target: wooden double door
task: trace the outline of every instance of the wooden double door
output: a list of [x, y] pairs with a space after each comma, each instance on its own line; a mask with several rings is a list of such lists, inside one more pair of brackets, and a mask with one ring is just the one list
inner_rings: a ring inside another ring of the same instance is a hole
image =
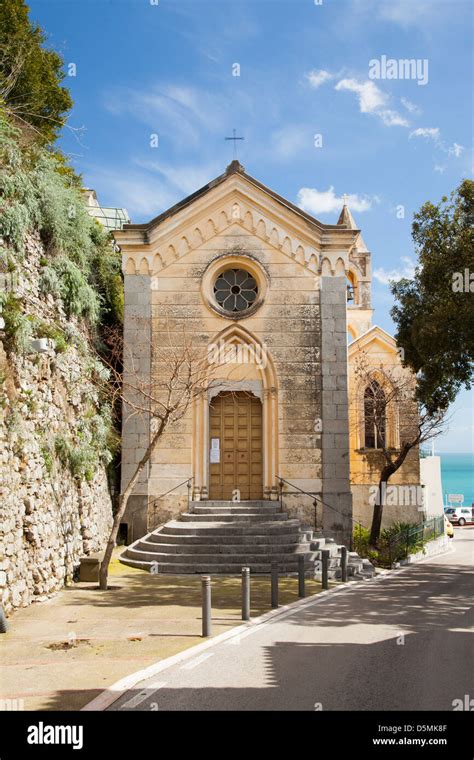
[[222, 392], [211, 401], [209, 412], [209, 499], [222, 500], [232, 499], [237, 490], [240, 494], [240, 500], [259, 499], [263, 498], [262, 406], [261, 401], [250, 393], [240, 392]]

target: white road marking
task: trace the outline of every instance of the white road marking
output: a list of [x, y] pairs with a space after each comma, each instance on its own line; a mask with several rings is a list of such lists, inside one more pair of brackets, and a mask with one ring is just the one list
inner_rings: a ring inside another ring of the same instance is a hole
[[137, 706], [144, 701], [152, 696], [154, 692], [165, 686], [167, 682], [156, 682], [151, 684], [121, 706], [119, 710], [132, 709]]
[[183, 666], [182, 665], [181, 670], [188, 670], [192, 669], [196, 667], [214, 655], [214, 651], [209, 653], [205, 653], [192, 660]]

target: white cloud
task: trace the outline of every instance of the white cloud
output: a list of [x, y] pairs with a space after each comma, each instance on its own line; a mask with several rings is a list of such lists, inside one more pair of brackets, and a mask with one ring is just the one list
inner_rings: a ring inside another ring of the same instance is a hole
[[307, 73], [306, 77], [309, 81], [311, 86], [316, 89], [328, 81], [329, 81], [336, 76], [325, 70], [316, 70], [316, 69]]
[[464, 146], [460, 145], [455, 142], [448, 150], [449, 155], [453, 155], [457, 158], [459, 158], [464, 150]]
[[421, 109], [415, 104], [410, 101], [406, 98], [402, 96], [401, 101], [402, 105], [409, 111], [409, 113], [416, 115], [420, 115], [421, 113]]
[[383, 123], [387, 126], [399, 126], [408, 127], [410, 123], [396, 111], [385, 109], [378, 112], [377, 111], [377, 115], [382, 119]]
[[353, 79], [343, 79], [338, 82], [335, 87], [336, 91], [349, 91], [355, 93], [358, 98], [359, 106], [361, 113], [366, 113], [378, 116], [386, 126], [398, 126], [409, 127], [409, 122], [395, 110], [387, 108], [389, 102], [389, 98], [372, 80], [361, 81]]
[[[465, 149], [465, 147], [455, 142], [451, 146], [447, 146], [445, 142], [442, 140], [441, 133], [439, 128], [418, 128], [410, 133], [409, 137], [419, 137], [423, 139], [432, 141], [437, 149], [450, 157], [460, 158]], [[434, 165], [434, 170], [438, 172], [443, 173], [446, 168], [438, 163]]]
[[343, 79], [337, 83], [335, 87], [336, 91], [347, 90], [356, 93], [359, 99], [359, 105], [361, 113], [372, 113], [379, 108], [385, 105], [388, 97], [371, 81], [360, 82], [354, 79]]
[[380, 268], [375, 269], [373, 273], [373, 277], [382, 284], [388, 284], [392, 281], [398, 281], [404, 278], [412, 279], [415, 273], [415, 263], [408, 257], [401, 257], [402, 268], [397, 269], [387, 270]]
[[[341, 210], [344, 202], [344, 197], [337, 197], [334, 191], [334, 187], [330, 186], [328, 190], [324, 191], [319, 191], [314, 188], [301, 188], [298, 193], [298, 206], [305, 211], [312, 214], [333, 213]], [[347, 195], [347, 204], [352, 211], [360, 213], [371, 209], [373, 202], [377, 199], [366, 196], [360, 196], [356, 194]]]
[[432, 139], [435, 143], [439, 143], [440, 139], [440, 132], [439, 128], [418, 128], [410, 132], [409, 138], [420, 137], [426, 139]]

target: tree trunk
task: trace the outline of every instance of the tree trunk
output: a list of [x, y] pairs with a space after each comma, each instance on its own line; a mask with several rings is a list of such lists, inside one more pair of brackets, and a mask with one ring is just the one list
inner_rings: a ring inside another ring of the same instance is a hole
[[124, 492], [119, 498], [117, 511], [114, 517], [112, 529], [108, 540], [99, 574], [99, 588], [106, 591], [108, 587], [108, 571], [120, 524], [130, 496], [141, 474], [166, 426], [167, 419], [162, 419], [159, 426], [136, 469]]
[[386, 488], [389, 478], [400, 468], [409, 452], [417, 442], [410, 443], [405, 443], [402, 448], [399, 455], [395, 461], [385, 465], [382, 470], [378, 487], [379, 499], [380, 504], [375, 504], [373, 514], [369, 540], [369, 547], [376, 548], [380, 535], [383, 512], [382, 495], [386, 492]]
[[393, 465], [386, 465], [382, 471], [378, 485], [379, 503], [374, 505], [369, 541], [369, 546], [375, 548], [377, 545], [380, 534], [383, 514], [383, 497], [386, 491], [386, 486], [390, 477], [393, 473], [395, 471]]
[[108, 540], [103, 559], [101, 563], [99, 577], [99, 586], [101, 590], [107, 590], [108, 586], [108, 571], [116, 541], [120, 524], [128, 502], [129, 497], [138, 478], [143, 468], [142, 466], [135, 474], [123, 494], [120, 495], [118, 502], [118, 508], [114, 518], [112, 529]]

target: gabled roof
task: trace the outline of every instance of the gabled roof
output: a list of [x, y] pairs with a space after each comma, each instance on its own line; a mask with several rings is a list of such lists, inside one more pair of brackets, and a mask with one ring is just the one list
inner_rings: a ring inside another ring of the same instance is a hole
[[377, 325], [373, 325], [371, 328], [354, 339], [348, 346], [348, 352], [350, 353], [364, 345], [367, 345], [377, 339], [382, 342], [396, 352], [397, 350], [397, 344], [395, 338], [382, 328]]
[[307, 213], [300, 208], [278, 194], [245, 172], [244, 168], [237, 160], [233, 160], [227, 167], [224, 173], [219, 176], [148, 222], [141, 224], [125, 224], [123, 230], [140, 231], [148, 233], [163, 222], [188, 206], [224, 182], [232, 175], [238, 175], [242, 177], [254, 186], [261, 190], [280, 204], [291, 210], [311, 225], [319, 230], [341, 230], [341, 224], [330, 225], [319, 222], [316, 218]]

